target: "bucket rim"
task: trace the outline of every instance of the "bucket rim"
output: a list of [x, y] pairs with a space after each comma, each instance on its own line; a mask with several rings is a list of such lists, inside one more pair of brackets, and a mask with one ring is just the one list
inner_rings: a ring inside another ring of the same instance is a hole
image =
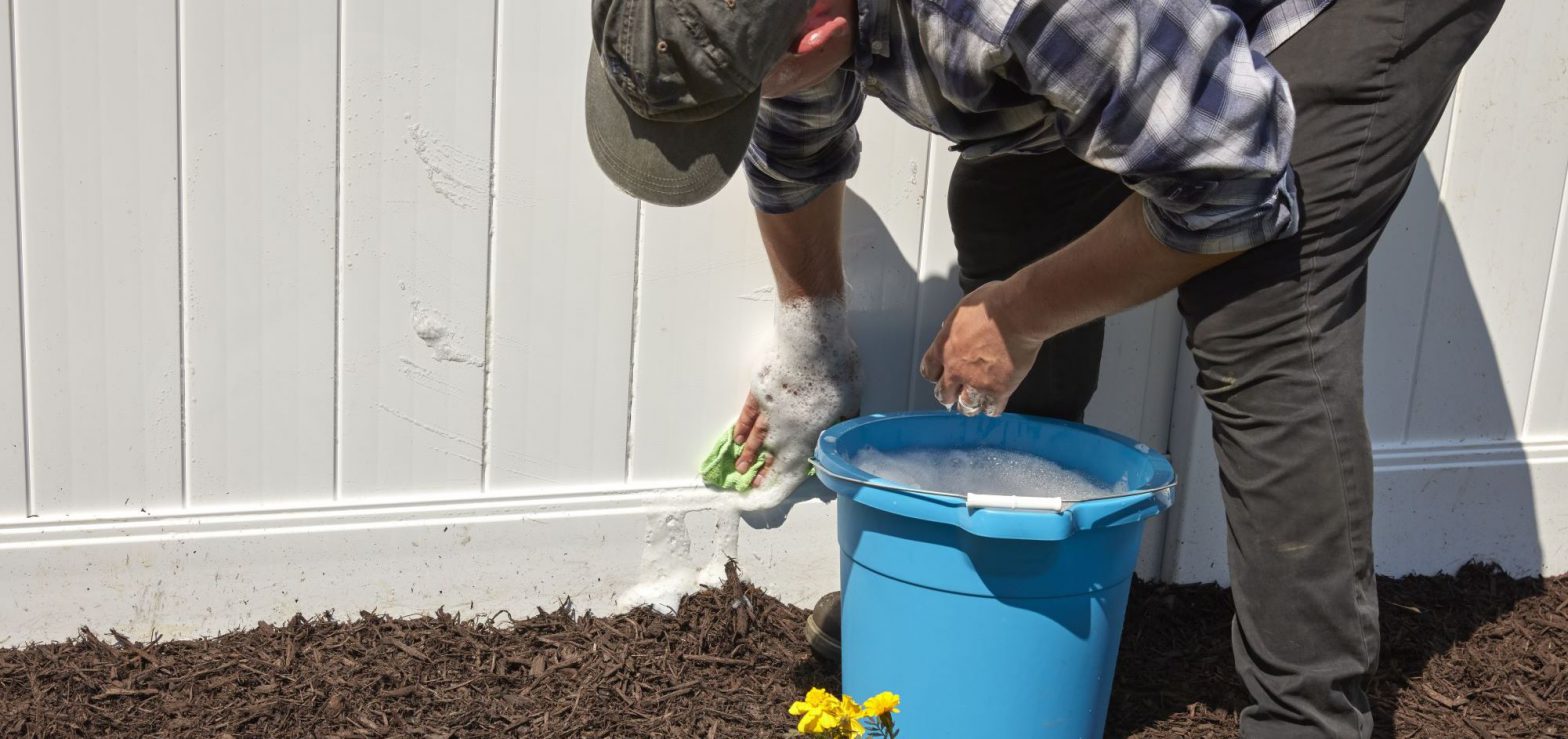
[[[813, 461], [824, 483], [849, 500], [904, 517], [910, 517], [955, 525], [981, 536], [1014, 539], [1058, 539], [1072, 536], [1072, 532], [1125, 524], [1156, 515], [1172, 506], [1178, 477], [1169, 459], [1149, 446], [1120, 434], [1085, 424], [1021, 414], [1004, 414], [998, 419], [974, 419], [939, 410], [869, 415], [839, 423], [820, 434]], [[852, 432], [874, 424], [939, 419], [961, 424], [996, 420], [1055, 426], [1102, 438], [1139, 455], [1149, 466], [1149, 481], [1136, 490], [1079, 501], [1061, 501], [1058, 507], [1018, 510], [968, 505], [968, 495], [915, 489], [907, 485], [877, 477], [850, 463], [840, 448], [840, 440]]]
[[[955, 419], [964, 417], [941, 411], [920, 411], [914, 412], [871, 414], [842, 422], [821, 432], [811, 463], [819, 470], [848, 483], [914, 495], [948, 498], [964, 498], [962, 494], [922, 489], [878, 477], [851, 463], [839, 448], [840, 437], [862, 427], [882, 423], [937, 417]], [[1091, 425], [1058, 419], [1005, 412], [997, 418], [1022, 420], [1031, 423], [1063, 427], [1097, 436], [1129, 448], [1151, 462], [1153, 473], [1149, 482], [1137, 489], [1075, 501], [1064, 501], [1064, 505], [1116, 499], [1169, 490], [1177, 485], [1177, 474], [1169, 459], [1146, 444], [1121, 434]]]

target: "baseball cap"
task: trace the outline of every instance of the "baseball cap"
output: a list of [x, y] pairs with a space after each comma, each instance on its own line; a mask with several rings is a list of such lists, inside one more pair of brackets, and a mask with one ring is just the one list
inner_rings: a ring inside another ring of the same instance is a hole
[[812, 0], [593, 0], [594, 45], [587, 71], [586, 116], [590, 147], [600, 167], [617, 185], [635, 197], [661, 205], [680, 206], [696, 204], [716, 194], [740, 168], [760, 106], [762, 82], [775, 63], [784, 55]]

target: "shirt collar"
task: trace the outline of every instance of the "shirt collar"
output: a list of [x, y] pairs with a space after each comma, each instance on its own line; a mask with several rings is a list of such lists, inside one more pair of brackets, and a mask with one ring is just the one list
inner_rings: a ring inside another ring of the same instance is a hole
[[860, 72], [866, 72], [872, 64], [873, 56], [888, 57], [890, 53], [889, 34], [889, 4], [891, 0], [856, 0], [858, 20], [858, 37], [853, 61]]

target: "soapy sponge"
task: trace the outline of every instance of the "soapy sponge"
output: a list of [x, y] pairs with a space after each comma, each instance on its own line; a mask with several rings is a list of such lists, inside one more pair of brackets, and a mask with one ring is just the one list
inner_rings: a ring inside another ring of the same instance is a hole
[[734, 442], [735, 429], [732, 425], [717, 442], [702, 463], [699, 472], [701, 479], [707, 486], [723, 490], [731, 490], [737, 492], [745, 492], [751, 489], [757, 476], [766, 465], [771, 455], [767, 452], [760, 453], [756, 461], [745, 471], [736, 470], [736, 464], [745, 446]]
[[[732, 425], [717, 442], [700, 466], [699, 475], [705, 485], [713, 488], [744, 493], [752, 489], [760, 472], [767, 466], [773, 455], [766, 451], [760, 452], [758, 459], [745, 471], [736, 470], [736, 464], [744, 449], [744, 445], [733, 442], [735, 431]], [[805, 477], [815, 477], [815, 468], [807, 464]]]

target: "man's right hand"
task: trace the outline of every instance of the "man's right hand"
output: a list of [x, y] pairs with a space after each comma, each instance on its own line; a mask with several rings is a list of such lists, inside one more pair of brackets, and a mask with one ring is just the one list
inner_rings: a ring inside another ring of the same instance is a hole
[[[792, 488], [803, 479], [820, 433], [832, 425], [859, 414], [861, 388], [858, 352], [849, 331], [847, 306], [836, 300], [793, 301], [779, 305], [775, 323], [775, 345], [756, 373], [735, 427], [735, 442], [743, 446], [736, 465], [738, 471], [750, 470], [765, 450], [771, 456], [756, 480], [757, 484], [776, 482]], [[781, 461], [790, 472], [780, 480], [770, 469]]]
[[[744, 405], [735, 426], [735, 443], [745, 445], [736, 465], [737, 471], [745, 471], [753, 465], [760, 454], [766, 439], [768, 427], [767, 419], [753, 393], [748, 392]], [[756, 484], [761, 484], [765, 479], [772, 464], [770, 459], [769, 464], [757, 475]]]
[[[840, 182], [826, 188], [818, 197], [793, 212], [779, 214], [757, 213], [759, 227], [781, 301], [843, 299], [844, 289], [840, 236], [845, 184]], [[737, 462], [737, 470], [749, 469], [766, 449], [778, 451], [767, 446], [770, 423], [765, 406], [778, 401], [761, 402], [754, 392], [749, 392], [735, 426], [735, 442], [743, 445], [743, 451]], [[848, 375], [856, 385], [851, 392], [854, 402], [858, 405], [858, 366]], [[768, 478], [773, 464], [772, 459], [754, 481], [759, 485]], [[786, 414], [785, 425], [791, 426], [788, 409], [780, 409]], [[769, 372], [765, 365], [759, 376]]]

